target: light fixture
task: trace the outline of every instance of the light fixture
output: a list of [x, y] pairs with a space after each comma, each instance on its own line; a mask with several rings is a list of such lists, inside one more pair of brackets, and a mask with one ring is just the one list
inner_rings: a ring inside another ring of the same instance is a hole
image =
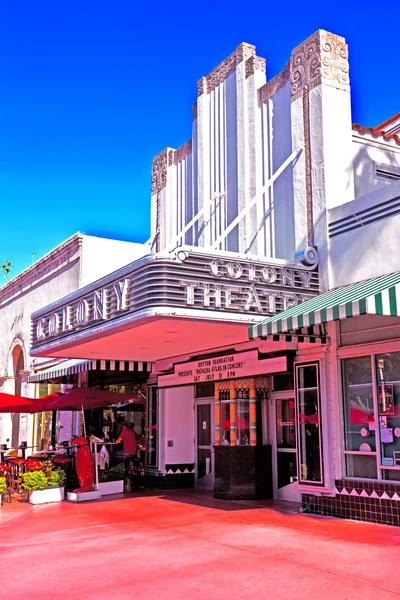
[[184, 250], [180, 250], [176, 252], [176, 257], [180, 262], [184, 262], [187, 258], [188, 256], [187, 252], [183, 251]]

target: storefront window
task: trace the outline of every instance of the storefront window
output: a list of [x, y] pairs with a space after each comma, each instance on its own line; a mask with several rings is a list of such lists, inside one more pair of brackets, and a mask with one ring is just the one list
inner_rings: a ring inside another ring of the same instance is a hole
[[353, 478], [376, 479], [377, 477], [376, 454], [366, 455], [359, 453], [354, 453], [345, 455], [346, 471], [346, 475]]
[[277, 425], [276, 429], [277, 433], [277, 444], [278, 448], [296, 448], [295, 429], [295, 405], [293, 399], [276, 399], [276, 413]]
[[156, 386], [148, 386], [148, 405], [147, 416], [146, 439], [146, 461], [148, 467], [157, 467], [158, 453], [158, 395]]
[[[353, 477], [400, 481], [400, 352], [344, 359], [342, 363], [345, 434], [345, 450], [346, 476]], [[376, 373], [375, 383], [372, 376], [373, 369]]]
[[214, 395], [214, 383], [206, 382], [206, 383], [195, 384], [195, 397], [198, 398], [212, 398]]
[[250, 423], [249, 404], [249, 400], [237, 400], [236, 405], [236, 411], [237, 433], [237, 445], [250, 445]]
[[220, 426], [221, 434], [220, 443], [223, 445], [230, 445], [230, 400], [221, 400], [220, 408], [221, 422], [221, 428]]
[[280, 391], [293, 390], [294, 386], [293, 375], [291, 374], [283, 374], [279, 375], [273, 375], [273, 391]]
[[[379, 430], [380, 443], [381, 465], [385, 467], [395, 467], [400, 468], [400, 352], [377, 355], [376, 359], [377, 377], [377, 387]], [[391, 480], [393, 479], [400, 480], [400, 471], [391, 471], [387, 470], [383, 472], [383, 478]]]
[[297, 423], [299, 444], [300, 482], [308, 484], [323, 485], [322, 450], [322, 440], [320, 420], [320, 406], [319, 387], [318, 364], [311, 364], [309, 365], [300, 365], [296, 367], [296, 378], [297, 412], [298, 416]]
[[[48, 448], [51, 443], [52, 427], [52, 412], [43, 412], [35, 414], [35, 446], [37, 450], [43, 450]], [[52, 392], [52, 388], [46, 383], [38, 383], [38, 397], [41, 398]]]
[[[345, 449], [349, 451], [368, 452], [376, 452], [376, 424], [374, 414], [374, 407], [372, 377], [371, 356], [360, 357], [343, 360], [343, 386], [344, 408], [345, 440]], [[366, 461], [360, 460], [356, 470], [361, 473], [360, 477], [368, 477], [367, 473], [372, 472]], [[361, 463], [365, 462], [365, 474], [362, 474]], [[346, 473], [350, 476], [357, 476], [350, 473], [353, 469]]]

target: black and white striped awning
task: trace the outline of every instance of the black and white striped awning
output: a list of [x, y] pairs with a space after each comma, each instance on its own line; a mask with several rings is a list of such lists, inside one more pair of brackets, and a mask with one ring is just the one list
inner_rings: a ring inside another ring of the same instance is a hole
[[312, 326], [289, 330], [285, 333], [278, 333], [267, 335], [263, 335], [258, 338], [262, 340], [277, 341], [319, 344], [325, 344], [327, 340], [326, 328], [325, 325], [320, 325], [316, 326]]
[[99, 370], [104, 371], [127, 372], [150, 372], [152, 364], [148, 362], [132, 361], [104, 360], [89, 360], [71, 359], [55, 365], [50, 368], [39, 371], [32, 375], [28, 376], [28, 382], [32, 383], [54, 379], [73, 374], [89, 371]]

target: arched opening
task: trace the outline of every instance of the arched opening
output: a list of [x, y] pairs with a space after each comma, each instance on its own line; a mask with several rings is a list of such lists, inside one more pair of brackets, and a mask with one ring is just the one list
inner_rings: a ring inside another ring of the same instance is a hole
[[[24, 357], [23, 352], [21, 346], [17, 345], [13, 350], [12, 354], [12, 358], [13, 368], [15, 380], [15, 395], [21, 395], [22, 382], [20, 373], [24, 370]], [[16, 449], [19, 445], [20, 414], [12, 414], [12, 434], [11, 447]]]

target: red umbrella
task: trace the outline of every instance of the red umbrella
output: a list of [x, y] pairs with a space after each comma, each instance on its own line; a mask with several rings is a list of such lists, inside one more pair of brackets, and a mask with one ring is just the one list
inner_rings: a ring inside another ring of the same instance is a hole
[[48, 408], [49, 404], [63, 397], [65, 395], [58, 392], [54, 392], [50, 394], [42, 397], [38, 399], [32, 399], [33, 406], [31, 412], [36, 413], [50, 411], [57, 409]]
[[26, 397], [4, 393], [0, 393], [0, 413], [28, 413], [32, 412], [33, 404], [32, 400]]
[[127, 402], [133, 398], [133, 394], [129, 394], [113, 392], [91, 388], [78, 387], [66, 394], [62, 397], [51, 402], [46, 405], [46, 410], [81, 410], [99, 408], [110, 406], [114, 404], [126, 401]]

